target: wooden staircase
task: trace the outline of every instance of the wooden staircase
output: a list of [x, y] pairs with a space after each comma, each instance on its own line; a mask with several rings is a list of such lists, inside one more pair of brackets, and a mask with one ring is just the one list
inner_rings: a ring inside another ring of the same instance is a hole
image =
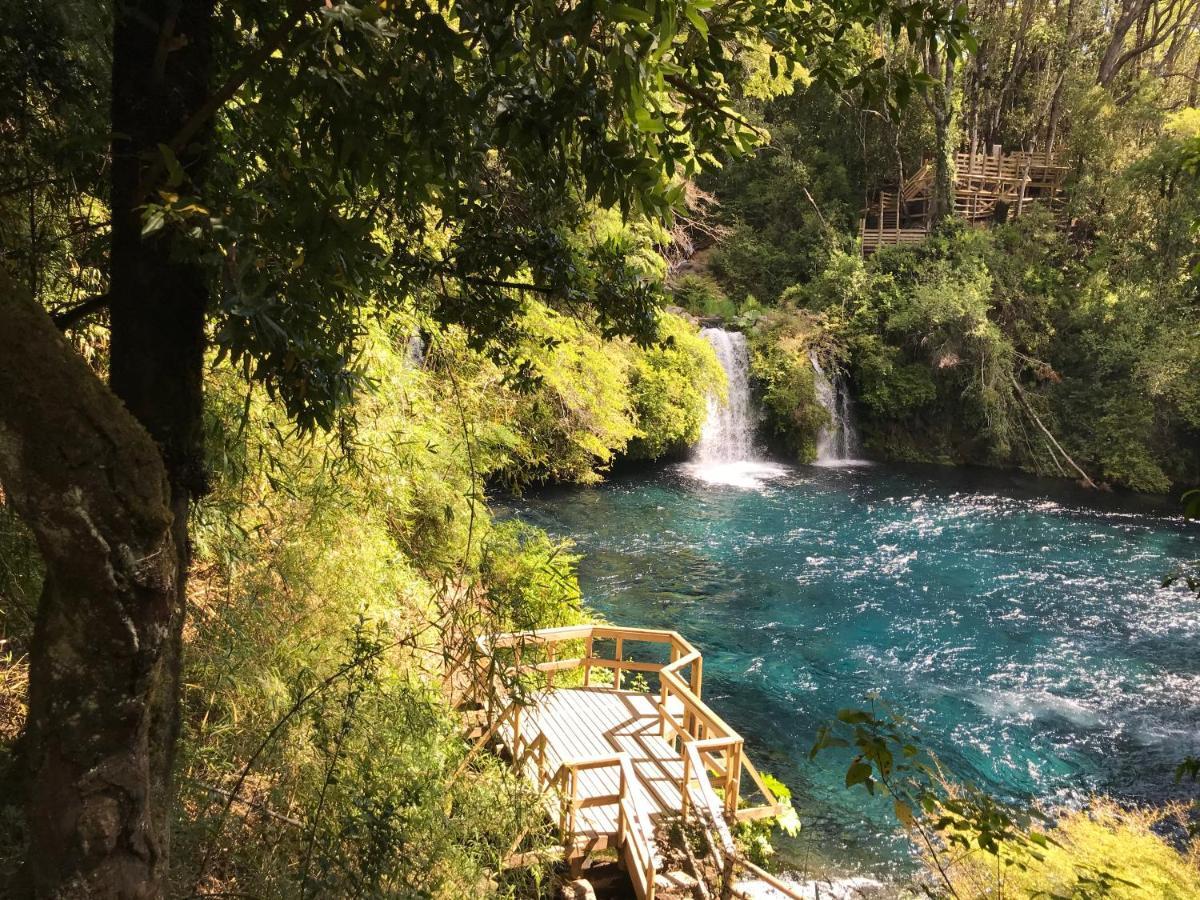
[[[955, 156], [954, 214], [970, 224], [983, 225], [1021, 216], [1030, 204], [1040, 202], [1056, 204], [1060, 198], [1068, 167], [1059, 164], [1052, 154], [1023, 152], [1004, 153], [997, 145], [989, 152], [978, 150], [958, 152]], [[859, 231], [861, 251], [865, 257], [885, 246], [918, 243], [928, 237], [934, 174], [932, 163], [926, 161], [894, 191], [882, 190], [862, 212]]]
[[[659, 829], [676, 818], [700, 826], [712, 857], [709, 871], [720, 873], [721, 898], [764, 898], [772, 891], [792, 900], [803, 896], [742, 857], [732, 836], [729, 823], [778, 815], [782, 807], [743, 752], [741, 737], [701, 700], [702, 659], [698, 651], [676, 632], [587, 625], [480, 638], [461, 699], [464, 735], [473, 745], [453, 777], [460, 775], [483, 748], [491, 747], [537, 788], [562, 840], [561, 856], [576, 872], [591, 855], [607, 849], [616, 853], [638, 900], [662, 900], [694, 896], [703, 872], [687, 872], [659, 846]], [[622, 675], [630, 671], [659, 682], [656, 694], [622, 689]], [[669, 662], [630, 659], [629, 647], [666, 644]], [[757, 806], [740, 803], [740, 783], [745, 775], [765, 802]], [[592, 684], [594, 670], [611, 672], [611, 683]], [[613, 645], [611, 658], [600, 650], [602, 642]], [[714, 776], [723, 796], [716, 795]]]

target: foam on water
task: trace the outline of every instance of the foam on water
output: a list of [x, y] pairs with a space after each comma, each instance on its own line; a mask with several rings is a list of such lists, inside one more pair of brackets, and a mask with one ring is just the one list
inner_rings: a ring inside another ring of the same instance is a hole
[[521, 499], [512, 511], [576, 543], [586, 602], [604, 617], [626, 625], [682, 629], [705, 655], [705, 697], [746, 739], [751, 760], [789, 785], [806, 826], [798, 843], [781, 845], [784, 860], [810, 873], [866, 875], [886, 881], [911, 870], [910, 850], [886, 802], [844, 789], [845, 759], [807, 756], [817, 729], [873, 692], [909, 719], [949, 772], [1007, 799], [1061, 801], [1100, 791], [1134, 803], [1185, 797], [1192, 786], [1175, 784], [1173, 770], [1183, 756], [1200, 753], [1200, 600], [1182, 588], [1161, 588], [1161, 577], [1200, 556], [1200, 526], [1180, 520], [1174, 506], [1078, 491], [1072, 485], [941, 469], [775, 467], [763, 460], [697, 461], [678, 469], [616, 479], [600, 488], [547, 491]]
[[789, 467], [776, 463], [747, 460], [729, 462], [715, 462], [711, 463], [695, 462], [680, 464], [680, 471], [694, 479], [710, 484], [754, 490], [762, 489], [770, 482], [783, 478], [791, 473]]

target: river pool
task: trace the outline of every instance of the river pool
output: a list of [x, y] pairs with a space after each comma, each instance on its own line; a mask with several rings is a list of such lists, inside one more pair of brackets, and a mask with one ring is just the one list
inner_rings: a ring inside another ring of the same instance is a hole
[[597, 614], [624, 625], [678, 628], [705, 654], [705, 699], [745, 736], [751, 759], [791, 787], [805, 831], [782, 848], [792, 866], [810, 871], [869, 873], [881, 879], [901, 878], [914, 864], [887, 806], [843, 787], [844, 759], [807, 759], [817, 727], [873, 691], [908, 718], [952, 774], [1008, 798], [1072, 803], [1098, 791], [1131, 801], [1155, 802], [1181, 795], [1172, 771], [1183, 755], [1200, 752], [1200, 601], [1180, 588], [1160, 588], [1163, 575], [1200, 555], [1200, 526], [1181, 520], [1173, 503], [1081, 491], [1055, 482], [973, 471], [884, 467], [769, 467], [700, 478], [707, 473], [681, 466], [646, 474], [618, 476], [598, 488], [546, 490], [510, 503], [507, 512], [576, 542], [585, 601]]

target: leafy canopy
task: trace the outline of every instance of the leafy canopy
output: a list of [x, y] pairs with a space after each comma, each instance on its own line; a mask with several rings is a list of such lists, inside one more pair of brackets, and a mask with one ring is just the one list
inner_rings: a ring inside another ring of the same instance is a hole
[[216, 152], [203, 179], [174, 162], [179, 147], [162, 147], [161, 182], [146, 209], [146, 229], [173, 228], [184, 251], [208, 257], [217, 292], [215, 337], [223, 351], [279, 398], [303, 426], [328, 425], [361, 376], [354, 363], [368, 315], [418, 300], [443, 323], [464, 325], [476, 343], [503, 357], [519, 335], [519, 317], [531, 292], [562, 308], [594, 316], [602, 334], [654, 338], [659, 284], [627, 259], [620, 243], [580, 227], [597, 206], [653, 221], [668, 222], [688, 180], [726, 154], [750, 151], [764, 136], [731, 108], [738, 84], [765, 53], [772, 76], [796, 71], [797, 64], [827, 83], [862, 77], [837, 49], [851, 24], [918, 22], [925, 39], [954, 54], [964, 33], [961, 17], [935, 0], [893, 6], [886, 0], [829, 0], [808, 4], [760, 0], [655, 0], [561, 4], [532, 0], [304, 6], [238, 0], [218, 4], [220, 68], [235, 89], [216, 121]]

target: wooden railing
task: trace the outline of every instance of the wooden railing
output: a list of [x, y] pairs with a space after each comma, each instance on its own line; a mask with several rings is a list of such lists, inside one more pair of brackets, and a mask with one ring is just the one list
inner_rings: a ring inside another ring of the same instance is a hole
[[[744, 757], [742, 737], [702, 700], [703, 660], [699, 651], [676, 631], [596, 625], [581, 625], [481, 637], [477, 642], [479, 703], [489, 706], [529, 689], [552, 688], [556, 678], [579, 670], [583, 687], [593, 687], [596, 669], [612, 672], [612, 689], [620, 691], [626, 673], [635, 673], [658, 678], [657, 706], [662, 736], [683, 756], [685, 745], [696, 741], [704, 771], [716, 775], [723, 792], [725, 816], [729, 822], [777, 816], [782, 808], [753, 765]], [[667, 661], [626, 658], [631, 645], [666, 645], [669, 657]], [[756, 806], [742, 806], [742, 775], [747, 776], [765, 802]], [[601, 655], [596, 642], [613, 642], [613, 656]], [[558, 652], [565, 644], [577, 655], [560, 656]], [[544, 685], [528, 684], [530, 677], [544, 677]], [[520, 734], [519, 711], [513, 732]], [[511, 655], [509, 662], [500, 659], [505, 654]], [[532, 655], [537, 661], [525, 662]]]
[[[654, 900], [656, 866], [650, 842], [651, 832], [647, 813], [643, 810], [633, 789], [634, 779], [631, 762], [627, 753], [621, 752], [612, 755], [567, 761], [562, 764], [556, 777], [563, 800], [560, 830], [566, 837], [576, 834], [576, 818], [580, 809], [615, 805], [617, 810], [616, 846], [622, 851], [626, 868], [639, 900]], [[579, 777], [581, 772], [617, 766], [619, 774], [618, 793], [579, 798]]]
[[[617, 809], [615, 843], [624, 856], [624, 861], [639, 900], [654, 900], [656, 867], [650, 844], [649, 818], [641, 806], [633, 789], [634, 779], [630, 758], [625, 752], [563, 761], [552, 775], [547, 764], [547, 737], [542, 732], [531, 738], [521, 732], [521, 705], [512, 701], [494, 719], [462, 761], [451, 780], [455, 780], [472, 760], [506, 724], [512, 729], [510, 754], [513, 768], [527, 776], [541, 792], [555, 791], [559, 802], [559, 830], [568, 844], [577, 832], [576, 822], [579, 810], [612, 805]], [[581, 772], [616, 766], [619, 771], [619, 788], [616, 794], [580, 797], [579, 782]]]

